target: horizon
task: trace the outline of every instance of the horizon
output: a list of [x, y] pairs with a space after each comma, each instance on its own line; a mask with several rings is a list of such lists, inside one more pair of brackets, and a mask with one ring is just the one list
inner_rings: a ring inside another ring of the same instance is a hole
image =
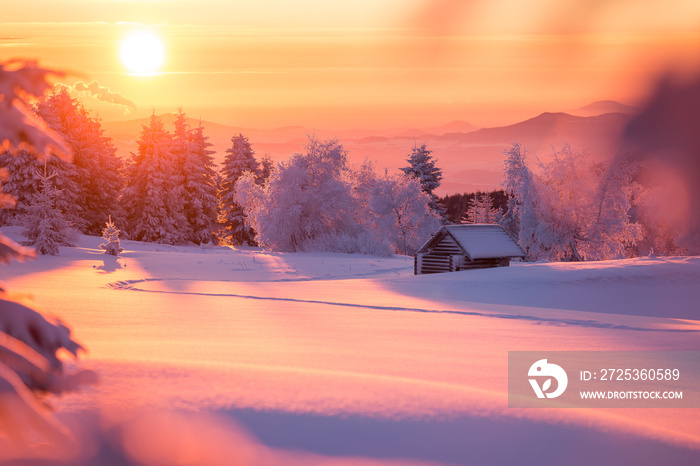
[[[73, 88], [81, 81], [83, 91], [77, 92], [86, 107], [107, 122], [143, 118], [155, 110], [157, 114], [172, 113], [180, 106], [193, 117], [230, 126], [265, 128], [296, 126], [333, 130], [437, 127], [459, 119], [480, 128], [509, 125], [548, 112], [567, 112], [601, 100], [612, 100], [633, 106], [640, 105], [651, 87], [666, 73], [684, 74], [698, 69], [698, 60], [692, 46], [700, 37], [696, 26], [700, 8], [679, 0], [671, 6], [635, 5], [619, 0], [602, 5], [581, 0], [565, 7], [546, 0], [521, 9], [507, 0], [462, 2], [454, 0], [366, 1], [328, 5], [317, 0], [305, 0], [294, 5], [268, 0], [251, 5], [217, 1], [162, 0], [101, 2], [32, 0], [6, 7], [0, 53], [7, 58], [20, 56], [39, 60], [39, 64], [76, 73], [58, 81]], [[141, 34], [131, 49], [125, 49], [135, 32]]]
[[[456, 124], [470, 125], [474, 128], [469, 131], [477, 131], [482, 129], [499, 128], [511, 126], [549, 114], [562, 114], [581, 117], [593, 117], [610, 113], [623, 113], [630, 114], [640, 108], [617, 100], [601, 99], [576, 108], [557, 110], [542, 109], [522, 118], [512, 115], [510, 119], [506, 120], [499, 124], [480, 126], [475, 125], [470, 121], [460, 118], [435, 124], [423, 125], [400, 125], [377, 128], [358, 126], [354, 127], [350, 126], [339, 128], [328, 127], [313, 128], [300, 124], [291, 124], [267, 127], [248, 127], [224, 123], [220, 121], [205, 119], [195, 115], [191, 115], [186, 109], [182, 109], [189, 120], [229, 127], [235, 129], [241, 129], [271, 131], [294, 128], [327, 130], [350, 131], [375, 130], [380, 131], [384, 130], [388, 131], [413, 130], [427, 131], [433, 129], [438, 129]], [[120, 118], [107, 120], [100, 118], [103, 123], [108, 124], [148, 121], [150, 115], [154, 114], [161, 118], [168, 116], [173, 117], [177, 114], [177, 110], [160, 112], [156, 107], [147, 115], [124, 115]], [[627, 111], [604, 110], [598, 111], [589, 109], [597, 105], [612, 105], [627, 108]], [[91, 114], [90, 108], [85, 109]]]

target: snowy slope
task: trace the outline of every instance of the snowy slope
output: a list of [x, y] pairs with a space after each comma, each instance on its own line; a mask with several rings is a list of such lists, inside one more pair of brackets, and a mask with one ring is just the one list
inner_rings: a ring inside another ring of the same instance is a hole
[[[80, 364], [101, 374], [101, 385], [91, 390], [51, 401], [58, 418], [71, 427], [82, 446], [78, 458], [71, 457], [69, 464], [120, 463], [167, 464], [174, 451], [157, 446], [185, 436], [190, 453], [216, 465], [215, 456], [230, 459], [232, 447], [243, 456], [240, 464], [382, 464], [388, 461], [448, 464], [698, 464], [700, 460], [700, 416], [693, 409], [519, 410], [507, 408], [507, 351], [514, 350], [696, 350], [700, 347], [699, 258], [654, 258], [579, 264], [517, 264], [508, 268], [413, 277], [411, 257], [380, 258], [337, 254], [277, 254], [254, 249], [175, 247], [124, 241], [125, 253], [119, 260], [99, 253], [100, 238], [82, 237], [75, 248], [62, 248], [61, 255], [1, 268], [0, 275], [11, 291], [33, 294], [38, 307], [65, 320], [89, 353]], [[16, 228], [2, 230], [17, 238]]]

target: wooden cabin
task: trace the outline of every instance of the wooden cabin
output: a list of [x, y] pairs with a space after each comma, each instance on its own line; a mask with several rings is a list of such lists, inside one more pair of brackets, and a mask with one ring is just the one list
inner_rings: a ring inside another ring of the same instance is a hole
[[414, 258], [414, 274], [420, 274], [449, 272], [469, 269], [508, 266], [512, 257], [525, 257], [525, 253], [520, 247], [509, 235], [501, 225], [493, 224], [466, 224], [464, 225], [447, 225], [440, 228], [417, 252]]

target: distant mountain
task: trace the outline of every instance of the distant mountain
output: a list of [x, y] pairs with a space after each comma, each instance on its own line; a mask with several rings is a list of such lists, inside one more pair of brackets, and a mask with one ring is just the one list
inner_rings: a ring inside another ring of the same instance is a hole
[[544, 113], [536, 117], [511, 125], [501, 127], [485, 128], [468, 133], [449, 133], [430, 141], [428, 145], [434, 152], [444, 172], [444, 178], [440, 191], [450, 193], [465, 192], [465, 186], [472, 190], [498, 188], [502, 180], [504, 152], [514, 141], [524, 145], [531, 160], [537, 158], [545, 160], [551, 156], [553, 148], [565, 142], [577, 149], [584, 150], [592, 157], [600, 159], [608, 157], [615, 152], [620, 134], [631, 116], [620, 113], [610, 113], [592, 117], [583, 117], [562, 113]]
[[617, 135], [628, 120], [630, 116], [620, 113], [609, 113], [592, 117], [584, 117], [576, 116], [565, 113], [543, 113], [538, 116], [509, 126], [485, 128], [466, 134], [447, 134], [443, 138], [458, 138], [465, 143], [472, 144], [499, 144], [518, 141], [524, 144], [534, 144], [538, 146], [547, 141], [555, 141], [562, 138], [574, 146], [580, 143], [587, 145], [594, 142], [594, 138], [604, 137], [607, 141], [608, 136]]
[[636, 108], [621, 103], [616, 101], [608, 100], [603, 100], [601, 101], [597, 101], [583, 107], [581, 107], [571, 112], [576, 115], [583, 116], [595, 116], [610, 113], [620, 113], [632, 115], [632, 114], [636, 113]]

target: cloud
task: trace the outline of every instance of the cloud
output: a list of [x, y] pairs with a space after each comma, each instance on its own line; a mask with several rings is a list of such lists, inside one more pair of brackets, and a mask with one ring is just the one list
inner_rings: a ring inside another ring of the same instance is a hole
[[96, 81], [93, 81], [87, 84], [81, 81], [76, 82], [72, 87], [73, 90], [84, 93], [96, 99], [117, 105], [126, 107], [127, 111], [136, 111], [137, 107], [134, 102], [115, 92], [113, 92], [108, 88], [101, 85]]
[[445, 35], [460, 33], [478, 34], [483, 33], [511, 34], [516, 33], [560, 34], [575, 33], [603, 33], [686, 32], [697, 31], [697, 21], [700, 16], [700, 4], [684, 0], [670, 0], [666, 2], [641, 2], [629, 0], [569, 0], [565, 2], [558, 0], [532, 0], [525, 2], [514, 0], [422, 0], [409, 18], [409, 25], [430, 34]]

